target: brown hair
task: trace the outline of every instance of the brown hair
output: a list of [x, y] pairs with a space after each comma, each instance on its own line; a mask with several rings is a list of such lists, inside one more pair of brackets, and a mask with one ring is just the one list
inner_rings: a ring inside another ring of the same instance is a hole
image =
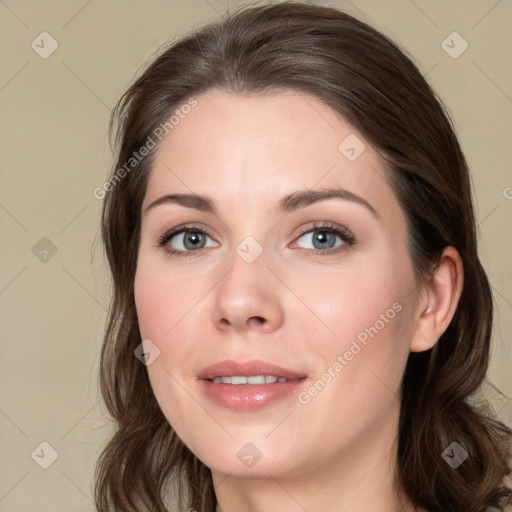
[[[488, 366], [493, 308], [490, 286], [477, 254], [475, 221], [467, 166], [451, 123], [441, 103], [410, 59], [388, 38], [366, 24], [339, 10], [292, 1], [243, 9], [170, 45], [153, 61], [118, 102], [111, 121], [118, 156], [115, 170], [125, 166], [125, 173], [113, 172], [103, 209], [102, 235], [113, 278], [114, 293], [101, 356], [100, 389], [117, 429], [98, 460], [96, 471], [96, 504], [99, 511], [165, 511], [172, 483], [178, 488], [179, 505], [212, 512], [216, 503], [210, 471], [180, 440], [160, 410], [152, 391], [145, 366], [133, 354], [140, 341], [133, 291], [140, 231], [141, 206], [155, 150], [127, 170], [125, 165], [176, 109], [192, 97], [215, 88], [242, 95], [261, 94], [288, 88], [318, 97], [352, 124], [378, 151], [390, 172], [392, 186], [407, 218], [410, 252], [419, 285], [431, 274], [444, 247], [455, 246], [463, 259], [465, 282], [454, 320], [431, 351], [410, 354], [403, 379], [396, 482], [414, 505], [433, 511], [478, 512], [504, 501], [512, 492], [503, 482], [509, 471], [511, 430], [469, 400], [484, 380]], [[455, 470], [441, 458], [442, 452], [455, 440], [468, 452], [468, 458]]]

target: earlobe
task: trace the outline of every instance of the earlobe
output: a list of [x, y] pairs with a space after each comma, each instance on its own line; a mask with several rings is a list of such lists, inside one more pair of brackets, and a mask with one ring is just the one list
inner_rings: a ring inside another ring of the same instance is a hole
[[455, 248], [448, 246], [444, 250], [434, 273], [424, 285], [424, 293], [418, 304], [418, 311], [416, 319], [416, 325], [411, 341], [410, 351], [419, 352], [431, 349], [437, 342], [449, 325], [456, 311], [463, 287], [464, 275], [462, 260], [459, 253]]

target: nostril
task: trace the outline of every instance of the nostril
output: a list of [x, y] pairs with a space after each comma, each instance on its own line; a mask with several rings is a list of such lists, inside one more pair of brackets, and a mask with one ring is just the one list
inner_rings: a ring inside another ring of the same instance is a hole
[[248, 319], [248, 322], [249, 324], [254, 323], [258, 325], [261, 325], [265, 323], [265, 319], [263, 317], [257, 316], [253, 316]]

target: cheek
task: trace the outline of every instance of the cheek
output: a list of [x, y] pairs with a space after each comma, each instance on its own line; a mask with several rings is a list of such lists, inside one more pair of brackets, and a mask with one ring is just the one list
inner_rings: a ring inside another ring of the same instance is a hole
[[135, 277], [134, 290], [139, 329], [143, 340], [151, 340], [153, 351], [158, 350], [158, 356], [146, 367], [155, 398], [170, 424], [180, 432], [180, 437], [191, 449], [195, 449], [196, 438], [187, 434], [190, 425], [197, 423], [196, 411], [190, 406], [191, 400], [190, 390], [185, 390], [182, 370], [187, 366], [183, 363], [189, 359], [195, 335], [187, 330], [188, 313], [192, 318], [196, 313], [199, 290], [194, 280], [185, 280], [169, 273], [153, 262], [142, 260]]
[[[404, 326], [410, 318], [402, 313], [405, 307], [410, 304], [414, 294], [414, 280], [412, 272], [405, 263], [399, 270], [400, 264], [389, 261], [373, 261], [367, 260], [355, 268], [348, 268], [342, 272], [317, 274], [306, 277], [298, 273], [289, 281], [300, 296], [304, 297], [304, 304], [315, 314], [317, 323], [322, 322], [325, 326], [326, 335], [321, 345], [327, 348], [342, 349], [354, 339], [358, 337], [362, 343], [373, 334], [388, 333]], [[301, 321], [301, 316], [296, 319]]]
[[198, 277], [191, 278], [186, 272], [177, 272], [161, 262], [151, 258], [140, 258], [140, 264], [137, 269], [134, 286], [135, 301], [139, 326], [142, 337], [162, 342], [169, 339], [179, 325], [180, 329], [186, 322], [187, 315], [196, 313], [194, 310], [204, 294], [202, 279]]
[[[415, 289], [414, 275], [407, 254], [399, 255], [395, 253], [386, 258], [385, 254], [378, 259], [364, 261], [359, 267], [339, 274], [315, 276], [315, 279], [304, 281], [303, 288], [307, 291], [308, 303], [329, 330], [324, 329], [325, 335], [310, 341], [309, 359], [313, 361], [316, 377], [326, 375], [322, 380], [337, 381], [333, 388], [339, 387], [339, 391], [346, 396], [363, 396], [366, 390], [380, 394], [389, 392], [386, 388], [397, 391], [408, 354], [412, 330]], [[330, 379], [329, 373], [344, 377], [337, 379]], [[308, 332], [308, 323], [302, 323], [303, 332]]]
[[[308, 283], [310, 303], [323, 321], [334, 332], [317, 339], [308, 338], [309, 348], [308, 357], [314, 375], [310, 387], [298, 398], [303, 407], [304, 420], [311, 426], [311, 431], [319, 433], [321, 440], [318, 450], [329, 451], [340, 432], [356, 444], [384, 423], [389, 411], [395, 411], [399, 405], [400, 383], [409, 352], [413, 309], [410, 290], [412, 276], [405, 267], [402, 272], [395, 273], [393, 267], [387, 267], [387, 272], [372, 272], [372, 267], [367, 267], [367, 272], [347, 273], [331, 281], [324, 276]], [[302, 323], [303, 332], [308, 332], [307, 323]]]
[[175, 309], [171, 294], [167, 293], [165, 284], [150, 274], [142, 272], [136, 274], [134, 294], [139, 326], [142, 337], [157, 340], [161, 339], [172, 326], [171, 312]]
[[187, 289], [177, 289], [175, 283], [171, 283], [169, 277], [159, 270], [158, 266], [147, 262], [141, 258], [142, 262], [137, 269], [134, 286], [134, 292], [138, 323], [141, 336], [145, 344], [152, 347], [154, 352], [158, 352], [158, 356], [147, 368], [157, 401], [162, 390], [170, 388], [168, 380], [174, 372], [171, 362], [179, 361], [177, 352], [181, 344], [172, 342], [176, 339], [176, 333], [183, 325], [180, 319], [186, 317]]

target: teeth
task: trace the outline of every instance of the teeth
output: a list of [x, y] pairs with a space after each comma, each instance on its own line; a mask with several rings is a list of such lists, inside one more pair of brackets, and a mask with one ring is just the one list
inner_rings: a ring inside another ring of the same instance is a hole
[[258, 376], [233, 376], [215, 377], [213, 380], [214, 383], [219, 383], [235, 385], [247, 384], [251, 385], [254, 384], [258, 385], [279, 382], [285, 382], [289, 379], [283, 377], [271, 376], [260, 375]]
[[264, 384], [267, 382], [271, 382], [272, 377], [258, 376], [251, 376], [247, 377], [247, 384]]

